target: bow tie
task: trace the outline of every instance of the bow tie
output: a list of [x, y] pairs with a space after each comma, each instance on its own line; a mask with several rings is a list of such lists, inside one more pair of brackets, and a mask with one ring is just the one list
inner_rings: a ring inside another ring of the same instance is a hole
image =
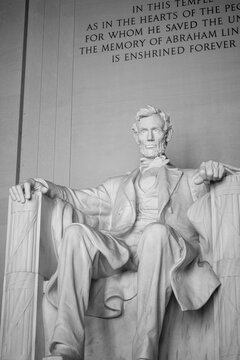
[[140, 161], [140, 170], [142, 173], [151, 168], [159, 168], [169, 163], [170, 160], [165, 156], [160, 156], [155, 158], [154, 159], [154, 160], [146, 158], [141, 158]]

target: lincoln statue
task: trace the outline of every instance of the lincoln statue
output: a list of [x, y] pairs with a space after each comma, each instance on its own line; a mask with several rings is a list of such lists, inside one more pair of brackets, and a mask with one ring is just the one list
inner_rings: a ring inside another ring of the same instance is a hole
[[57, 270], [54, 283], [57, 288], [56, 302], [57, 316], [50, 347], [51, 354], [60, 356], [65, 360], [84, 360], [84, 316], [88, 308], [90, 287], [93, 280], [105, 278], [130, 270], [137, 273], [137, 324], [132, 346], [132, 360], [158, 360], [158, 345], [167, 304], [173, 291], [181, 310], [196, 310], [203, 306], [220, 284], [218, 279], [208, 262], [200, 256], [199, 236], [186, 215], [192, 203], [209, 191], [209, 182], [219, 181], [225, 176], [227, 171], [222, 163], [214, 161], [203, 162], [199, 169], [180, 170], [173, 165], [166, 155], [166, 149], [172, 135], [172, 127], [169, 115], [155, 107], [149, 106], [137, 111], [136, 120], [132, 127], [133, 135], [141, 153], [140, 165], [130, 173], [108, 179], [97, 188], [75, 189], [54, 184], [47, 180], [30, 178], [21, 184], [11, 187], [10, 194], [13, 200], [23, 203], [30, 200], [33, 192], [40, 191], [50, 198], [59, 198], [71, 204], [79, 215], [78, 220], [65, 228], [63, 236]]

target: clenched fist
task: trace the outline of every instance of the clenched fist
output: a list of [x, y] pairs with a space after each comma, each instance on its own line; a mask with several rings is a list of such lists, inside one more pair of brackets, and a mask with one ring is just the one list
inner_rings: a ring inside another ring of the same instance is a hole
[[201, 165], [198, 173], [194, 180], [195, 184], [199, 185], [203, 183], [204, 182], [217, 181], [221, 180], [226, 174], [226, 171], [224, 166], [222, 163], [210, 160], [206, 162], [203, 162]]

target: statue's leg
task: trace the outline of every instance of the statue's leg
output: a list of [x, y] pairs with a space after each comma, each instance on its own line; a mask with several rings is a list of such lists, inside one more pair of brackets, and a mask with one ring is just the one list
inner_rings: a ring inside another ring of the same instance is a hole
[[[91, 281], [94, 275], [94, 278], [108, 276], [114, 271], [106, 260], [105, 267], [98, 269], [99, 261], [99, 249], [96, 245], [102, 244], [106, 246], [105, 241], [110, 239], [105, 239], [105, 235], [101, 234], [90, 228], [84, 225], [78, 224], [73, 224], [65, 229], [62, 246], [59, 259], [57, 272], [58, 292], [58, 305], [57, 318], [50, 348], [52, 355], [65, 355], [66, 358], [83, 360], [84, 356], [84, 315], [88, 306], [88, 300]], [[107, 270], [108, 274], [105, 273]]]
[[169, 229], [165, 226], [154, 222], [146, 227], [139, 241], [137, 253], [139, 265], [138, 266], [138, 294], [137, 299], [138, 303], [137, 312], [137, 327], [133, 345], [133, 360], [140, 359], [158, 360], [158, 344], [166, 308], [172, 291], [170, 281], [170, 271], [175, 261], [180, 257], [180, 248], [175, 238], [170, 234]]

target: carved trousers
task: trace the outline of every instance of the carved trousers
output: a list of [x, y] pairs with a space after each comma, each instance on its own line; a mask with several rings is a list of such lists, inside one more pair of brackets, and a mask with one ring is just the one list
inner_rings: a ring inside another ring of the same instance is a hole
[[[63, 240], [58, 266], [58, 314], [50, 350], [58, 343], [64, 344], [79, 354], [79, 360], [84, 360], [84, 315], [87, 309], [91, 280], [109, 276], [122, 270], [112, 268], [107, 258], [103, 256], [99, 250], [99, 243], [103, 242], [103, 246], [111, 247], [112, 238], [81, 224], [74, 224], [66, 228]], [[157, 223], [148, 224], [139, 239], [136, 252], [131, 255], [131, 247], [129, 251], [133, 262], [131, 269], [134, 265], [138, 273], [137, 320], [137, 326], [133, 344], [133, 360], [140, 359], [158, 360], [158, 345], [166, 307], [172, 291], [170, 281], [170, 270], [180, 255], [180, 248], [176, 240], [167, 227]], [[114, 252], [111, 256], [120, 256]]]

